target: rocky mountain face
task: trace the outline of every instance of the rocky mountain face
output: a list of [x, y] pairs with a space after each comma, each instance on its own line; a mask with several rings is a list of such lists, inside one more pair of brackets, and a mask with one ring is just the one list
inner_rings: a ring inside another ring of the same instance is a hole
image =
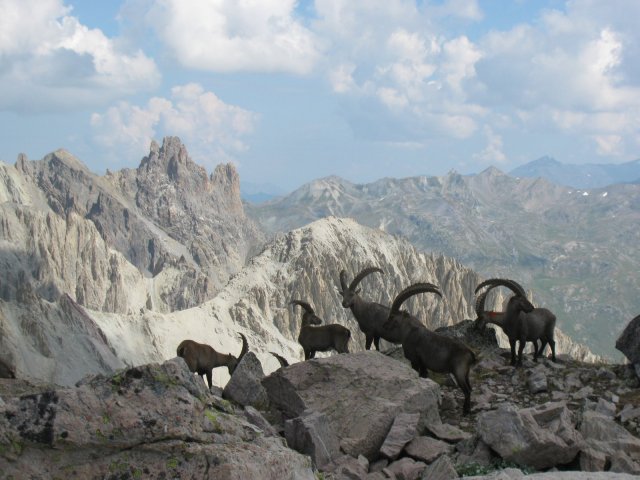
[[640, 237], [640, 187], [636, 185], [614, 185], [606, 189], [578, 190], [553, 184], [543, 179], [514, 178], [491, 168], [478, 175], [464, 176], [454, 173], [441, 177], [418, 177], [402, 179], [384, 179], [370, 184], [356, 185], [336, 177], [317, 180], [278, 200], [248, 207], [247, 211], [270, 233], [287, 231], [328, 215], [352, 218], [364, 225], [406, 238], [421, 251], [440, 252], [474, 268], [483, 278], [502, 276], [515, 279], [532, 292], [536, 304], [551, 309], [558, 316], [558, 325], [575, 339], [588, 345], [594, 352], [618, 358], [613, 346], [617, 335], [628, 321], [640, 311], [640, 302], [634, 292], [639, 288], [637, 277], [631, 273], [640, 267], [640, 255], [635, 247]]
[[544, 178], [556, 184], [585, 189], [590, 188], [603, 188], [613, 184], [635, 182], [640, 181], [640, 159], [628, 162], [616, 164], [565, 164], [546, 156], [520, 166], [510, 171], [510, 175], [517, 177]]
[[[83, 306], [102, 311], [127, 312], [144, 306], [161, 311], [173, 311], [191, 307], [213, 297], [230, 276], [238, 272], [264, 238], [256, 225], [245, 217], [239, 194], [239, 178], [232, 165], [220, 165], [209, 178], [203, 168], [193, 163], [178, 138], [167, 137], [160, 148], [154, 141], [149, 154], [136, 170], [125, 170], [100, 177], [88, 171], [81, 162], [65, 151], [57, 151], [38, 161], [29, 161], [22, 155], [14, 167], [3, 165], [0, 170], [0, 192], [4, 220], [1, 240], [5, 246], [0, 257], [4, 267], [0, 276], [4, 299], [14, 299], [14, 276], [21, 272], [42, 297], [54, 302], [60, 293], [71, 293]], [[134, 282], [148, 284], [142, 299], [127, 291], [135, 276]]]

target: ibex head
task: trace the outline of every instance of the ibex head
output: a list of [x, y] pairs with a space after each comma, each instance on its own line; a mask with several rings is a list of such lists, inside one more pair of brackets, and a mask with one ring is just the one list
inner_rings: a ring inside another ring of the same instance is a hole
[[342, 270], [340, 273], [340, 281], [339, 292], [343, 298], [342, 305], [345, 308], [351, 308], [360, 291], [357, 287], [360, 282], [368, 275], [375, 272], [383, 273], [382, 269], [375, 267], [368, 267], [359, 272], [353, 280], [350, 285], [347, 285], [346, 275], [346, 271]]

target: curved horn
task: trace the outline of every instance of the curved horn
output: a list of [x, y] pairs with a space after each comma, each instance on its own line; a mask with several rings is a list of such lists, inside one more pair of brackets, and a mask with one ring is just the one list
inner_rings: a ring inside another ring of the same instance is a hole
[[390, 314], [398, 312], [402, 303], [410, 297], [416, 294], [420, 293], [429, 292], [434, 293], [442, 297], [439, 287], [430, 283], [425, 282], [412, 285], [406, 288], [398, 294], [394, 300], [392, 305]]
[[517, 295], [521, 296], [526, 297], [526, 293], [522, 286], [513, 280], [507, 279], [494, 278], [486, 280], [478, 285], [475, 290], [475, 294], [476, 293], [485, 286], [489, 285], [490, 287], [487, 291], [498, 286], [503, 286], [510, 289]]
[[289, 364], [287, 360], [282, 356], [274, 352], [268, 352], [270, 353], [277, 359], [280, 364], [281, 367], [285, 367], [289, 366]]
[[238, 358], [238, 363], [248, 351], [248, 342], [244, 334], [240, 333], [239, 334], [239, 335], [242, 339], [243, 346], [240, 354]]
[[368, 267], [359, 272], [353, 280], [349, 286], [350, 290], [354, 291], [358, 284], [367, 276], [372, 273], [376, 272], [383, 273], [383, 270], [377, 267]]
[[475, 306], [475, 311], [478, 318], [480, 318], [484, 312], [485, 302], [487, 295], [488, 294], [490, 289], [484, 292], [477, 298]]
[[309, 303], [298, 300], [291, 300], [290, 303], [292, 305], [298, 305], [302, 307], [307, 313], [315, 314], [314, 310], [313, 309], [310, 305]]

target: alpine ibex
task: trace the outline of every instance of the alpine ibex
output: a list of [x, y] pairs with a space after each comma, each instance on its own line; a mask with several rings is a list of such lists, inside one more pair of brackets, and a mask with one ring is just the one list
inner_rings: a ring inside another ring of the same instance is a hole
[[301, 306], [304, 310], [298, 341], [304, 350], [305, 360], [312, 359], [317, 351], [325, 352], [323, 351], [335, 350], [339, 353], [348, 353], [348, 343], [351, 336], [349, 329], [338, 324], [333, 324], [318, 326], [322, 324], [322, 320], [317, 316], [309, 303], [298, 300], [292, 300], [289, 304]]
[[177, 355], [185, 360], [190, 371], [202, 376], [204, 381], [205, 374], [210, 389], [212, 386], [212, 372], [213, 368], [224, 366], [228, 368], [229, 374], [232, 375], [239, 362], [248, 351], [248, 343], [246, 338], [241, 332], [239, 335], [242, 339], [242, 350], [238, 358], [230, 354], [223, 354], [218, 352], [210, 346], [206, 344], [202, 344], [191, 340], [185, 340], [181, 342], [177, 349]]
[[426, 378], [429, 370], [440, 373], [452, 373], [464, 395], [463, 414], [467, 415], [470, 411], [470, 397], [472, 389], [469, 379], [469, 372], [472, 365], [477, 361], [472, 349], [457, 339], [438, 334], [428, 329], [415, 317], [400, 308], [403, 302], [410, 297], [419, 293], [430, 292], [442, 297], [440, 290], [436, 285], [429, 283], [418, 283], [408, 287], [399, 293], [394, 300], [386, 324], [386, 328], [398, 332], [402, 338], [402, 345], [405, 357], [411, 362], [412, 368], [418, 372], [421, 377]]
[[340, 272], [340, 285], [339, 292], [343, 298], [342, 303], [342, 307], [351, 309], [360, 329], [365, 334], [366, 342], [365, 347], [368, 351], [371, 347], [372, 341], [378, 351], [380, 350], [379, 343], [380, 337], [392, 343], [400, 343], [401, 339], [391, 331], [386, 330], [383, 326], [389, 316], [390, 308], [381, 304], [364, 300], [359, 294], [360, 290], [357, 287], [362, 280], [370, 274], [376, 272], [383, 273], [382, 269], [375, 267], [368, 267], [359, 272], [355, 277], [351, 283], [347, 286], [346, 273], [345, 269]]
[[[476, 305], [478, 316], [476, 326], [481, 329], [485, 327], [487, 323], [492, 323], [501, 327], [509, 339], [511, 354], [511, 365], [522, 366], [522, 357], [524, 348], [527, 341], [534, 342], [534, 362], [543, 353], [547, 343], [551, 346], [552, 361], [556, 362], [554, 335], [556, 316], [546, 308], [535, 308], [527, 298], [523, 287], [513, 280], [494, 278], [480, 283], [476, 288], [476, 293], [486, 286], [490, 286], [483, 295], [487, 293], [492, 289], [501, 286], [508, 288], [515, 294], [508, 301], [504, 314], [491, 314], [491, 312], [484, 312], [484, 296], [481, 306]], [[517, 363], [515, 351], [517, 342], [519, 342]], [[538, 349], [537, 343], [538, 339], [542, 342]]]

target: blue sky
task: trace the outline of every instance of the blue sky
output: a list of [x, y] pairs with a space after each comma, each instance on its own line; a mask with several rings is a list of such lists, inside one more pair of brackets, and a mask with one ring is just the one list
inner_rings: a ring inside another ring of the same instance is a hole
[[35, 160], [60, 147], [69, 150], [97, 173], [138, 165], [152, 140], [175, 134], [182, 139], [193, 159], [211, 171], [217, 163], [232, 161], [237, 165], [242, 181], [274, 184], [287, 191], [320, 176], [338, 175], [360, 184], [386, 176], [441, 175], [452, 169], [473, 174], [492, 164], [505, 171], [546, 154], [566, 163], [617, 163], [640, 158], [640, 3], [636, 0], [513, 0], [308, 0], [297, 2], [293, 0], [0, 0], [0, 161], [13, 164], [20, 151]]

